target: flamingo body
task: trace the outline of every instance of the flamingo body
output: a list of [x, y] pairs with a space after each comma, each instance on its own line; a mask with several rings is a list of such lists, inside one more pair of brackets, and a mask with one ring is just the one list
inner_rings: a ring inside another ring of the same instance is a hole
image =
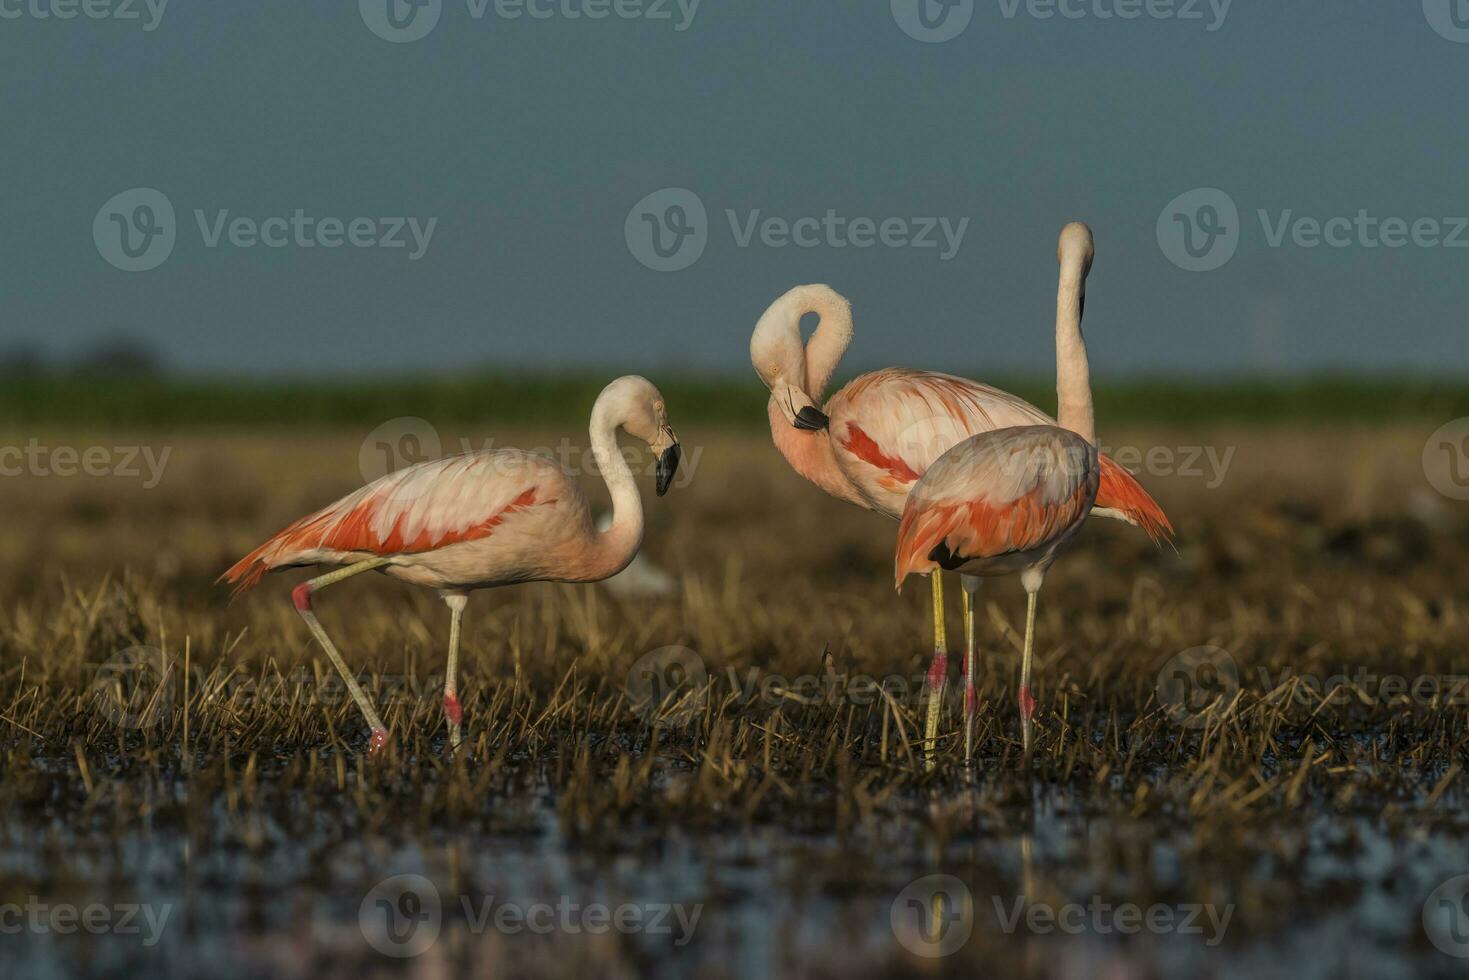
[[225, 574], [242, 591], [258, 583], [269, 571], [305, 565], [349, 564], [380, 556], [391, 559], [382, 572], [413, 584], [444, 590], [466, 590], [553, 578], [562, 581], [592, 581], [617, 573], [636, 552], [627, 552], [616, 567], [594, 560], [596, 534], [586, 499], [571, 476], [549, 457], [513, 449], [469, 453], [421, 463], [389, 474], [289, 525], [242, 559]]
[[1095, 447], [1074, 433], [1052, 426], [1029, 426], [987, 431], [962, 442], [938, 459], [910, 491], [899, 527], [895, 562], [898, 587], [909, 574], [925, 574], [939, 568], [976, 576], [998, 576], [1049, 566], [1061, 549], [1082, 526], [1097, 497], [1101, 474]]
[[[989, 385], [944, 373], [895, 367], [860, 375], [834, 394], [819, 412], [826, 424], [808, 427], [793, 424], [796, 404], [806, 404], [811, 412], [850, 337], [850, 310], [847, 302], [827, 286], [797, 286], [770, 306], [752, 340], [752, 360], [773, 391], [767, 406], [773, 442], [795, 471], [831, 495], [898, 520], [910, 490], [936, 460], [958, 443], [980, 433], [1008, 427], [1059, 425], [1056, 419], [1022, 398]], [[1099, 489], [1093, 514], [1125, 521], [1144, 530], [1155, 541], [1170, 537], [1174, 530], [1164, 511], [1130, 472], [1106, 455], [1099, 456]], [[780, 368], [781, 358], [800, 357], [799, 322], [801, 311], [813, 309], [821, 314], [821, 322], [807, 347], [806, 363]], [[802, 388], [781, 384], [782, 376], [804, 377]], [[813, 366], [812, 357], [823, 356], [823, 365]]]
[[635, 558], [645, 526], [638, 487], [616, 441], [619, 428], [646, 443], [657, 456], [656, 492], [667, 492], [681, 455], [659, 391], [644, 378], [631, 375], [611, 381], [593, 405], [590, 428], [592, 454], [612, 496], [612, 520], [602, 531], [595, 527], [590, 507], [572, 475], [547, 456], [512, 449], [484, 450], [421, 463], [385, 476], [292, 523], [248, 554], [220, 577], [235, 584], [237, 593], [255, 585], [270, 571], [306, 565], [342, 566], [297, 585], [292, 592], [294, 605], [342, 677], [372, 731], [370, 746], [375, 750], [388, 742], [386, 727], [313, 612], [315, 591], [367, 571], [379, 571], [404, 581], [438, 590], [451, 611], [449, 651], [443, 701], [451, 748], [460, 746], [462, 714], [456, 678], [460, 624], [470, 590], [532, 581], [591, 582], [614, 576]]

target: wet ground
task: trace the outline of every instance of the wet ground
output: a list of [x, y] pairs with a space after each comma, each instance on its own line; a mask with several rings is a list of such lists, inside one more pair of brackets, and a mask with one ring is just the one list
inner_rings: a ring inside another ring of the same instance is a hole
[[357, 456], [329, 449], [343, 440], [182, 443], [169, 479], [131, 496], [111, 485], [6, 482], [1, 503], [28, 518], [0, 530], [0, 976], [623, 977], [643, 976], [1424, 977], [1461, 975], [1469, 965], [1469, 821], [1463, 775], [1469, 744], [1469, 594], [1457, 573], [1469, 558], [1469, 519], [1422, 483], [1421, 433], [1371, 432], [1212, 436], [1229, 473], [1147, 477], [1180, 528], [1176, 553], [1113, 525], [1089, 528], [1048, 579], [1038, 625], [1036, 753], [1023, 759], [1013, 700], [1023, 608], [1019, 588], [999, 581], [980, 596], [978, 766], [964, 769], [957, 699], [959, 622], [951, 592], [949, 707], [932, 767], [920, 744], [928, 637], [926, 588], [890, 592], [890, 526], [807, 491], [757, 438], [712, 437], [697, 478], [650, 509], [647, 554], [672, 590], [654, 594], [537, 585], [474, 598], [465, 622], [465, 751], [449, 757], [440, 706], [446, 614], [438, 602], [387, 581], [365, 581], [320, 602], [321, 615], [395, 732], [388, 751], [369, 758], [361, 721], [287, 602], [289, 575], [230, 605], [212, 578], [258, 538], [353, 482]]

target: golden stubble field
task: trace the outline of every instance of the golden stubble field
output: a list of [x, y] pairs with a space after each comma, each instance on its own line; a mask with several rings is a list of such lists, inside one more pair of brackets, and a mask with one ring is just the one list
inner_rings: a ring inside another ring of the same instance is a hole
[[[776, 894], [832, 903], [849, 934], [826, 951], [776, 929], [757, 948], [780, 968], [866, 974], [982, 962], [1047, 976], [1063, 963], [998, 926], [988, 898], [974, 897], [974, 936], [956, 957], [929, 960], [885, 925], [895, 895], [930, 871], [957, 875], [976, 896], [1120, 893], [1138, 900], [1230, 905], [1232, 929], [1219, 946], [1183, 946], [1188, 955], [1248, 957], [1296, 920], [1349, 922], [1367, 881], [1350, 868], [1370, 837], [1413, 868], [1388, 915], [1405, 947], [1422, 956], [1421, 887], [1460, 872], [1400, 854], [1408, 842], [1461, 827], [1466, 734], [1469, 513], [1430, 487], [1420, 463], [1426, 429], [1106, 432], [1105, 446], [1149, 460], [1140, 475], [1178, 526], [1177, 550], [1153, 548], [1135, 528], [1096, 520], [1050, 574], [1039, 604], [1036, 753], [1025, 766], [1013, 699], [1024, 607], [1018, 582], [994, 579], [980, 595], [978, 767], [965, 772], [955, 697], [961, 637], [957, 588], [950, 588], [951, 699], [932, 767], [917, 744], [930, 645], [926, 583], [892, 592], [892, 523], [831, 500], [793, 475], [760, 433], [681, 431], [686, 469], [668, 496], [656, 500], [645, 480], [646, 555], [677, 583], [667, 597], [627, 598], [600, 587], [535, 585], [474, 595], [464, 622], [462, 691], [468, 752], [448, 757], [439, 697], [449, 616], [437, 599], [372, 575], [323, 592], [316, 609], [394, 729], [392, 749], [369, 760], [364, 725], [288, 601], [299, 572], [275, 576], [232, 604], [214, 577], [284, 523], [359, 486], [361, 434], [45, 434], [41, 445], [169, 450], [161, 478], [24, 473], [0, 479], [0, 801], [9, 852], [46, 856], [0, 864], [5, 893], [63, 894], [144, 887], [118, 847], [188, 843], [188, 858], [160, 858], [193, 926], [165, 948], [187, 965], [198, 936], [228, 935], [251, 966], [275, 963], [250, 937], [291, 934], [296, 968], [314, 962], [382, 964], [353, 928], [305, 929], [289, 912], [305, 893], [352, 922], [356, 895], [405, 851], [457, 891], [485, 891], [484, 855], [548, 847], [592, 862], [643, 854], [655, 866], [673, 833], [736, 848], [678, 881], [707, 900], [705, 932], [686, 947], [582, 936], [545, 961], [503, 938], [451, 931], [428, 955], [443, 964], [552, 973], [595, 962], [611, 975], [695, 964], [710, 973], [737, 972], [721, 951], [747, 946], [737, 912]], [[710, 886], [723, 862], [767, 864], [768, 880], [747, 890]], [[1318, 851], [1346, 857], [1346, 892], [1308, 864]], [[496, 445], [555, 446], [567, 432], [496, 433]], [[1147, 974], [1149, 959], [1125, 944], [1112, 953]], [[482, 444], [480, 432], [443, 432], [445, 445]], [[239, 916], [210, 906], [212, 888], [226, 895]]]

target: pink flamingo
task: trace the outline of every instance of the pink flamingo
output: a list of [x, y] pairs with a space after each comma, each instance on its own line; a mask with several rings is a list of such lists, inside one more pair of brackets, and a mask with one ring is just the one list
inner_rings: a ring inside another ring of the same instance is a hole
[[256, 585], [269, 571], [308, 565], [344, 566], [297, 585], [291, 594], [296, 608], [335, 666], [372, 731], [370, 751], [387, 741], [386, 728], [312, 610], [314, 592], [371, 569], [439, 592], [451, 612], [448, 660], [443, 701], [452, 749], [460, 745], [462, 710], [457, 696], [456, 677], [461, 617], [471, 590], [533, 581], [594, 582], [613, 576], [627, 566], [639, 551], [644, 525], [640, 494], [615, 437], [618, 428], [646, 443], [657, 456], [656, 493], [662, 497], [676, 472], [681, 452], [658, 389], [643, 377], [625, 376], [613, 381], [598, 395], [591, 414], [590, 437], [594, 458], [611, 495], [614, 517], [605, 531], [596, 530], [589, 505], [572, 476], [548, 456], [511, 449], [477, 451], [422, 463], [389, 474], [288, 526], [227, 570], [220, 578], [236, 584], [236, 594]]
[[[1101, 471], [1097, 449], [1084, 437], [1063, 427], [1027, 426], [994, 430], [965, 439], [934, 462], [910, 490], [900, 522], [895, 557], [896, 584], [899, 590], [908, 575], [956, 569], [967, 579], [1019, 572], [1029, 600], [1018, 700], [1022, 722], [1023, 750], [1028, 757], [1035, 703], [1030, 688], [1037, 595], [1047, 570], [1064, 544], [1073, 537], [1091, 511], [1099, 490]], [[971, 763], [975, 708], [976, 652], [972, 616], [966, 620], [965, 679], [965, 762]]]
[[[853, 334], [849, 303], [827, 285], [797, 286], [775, 301], [760, 319], [751, 338], [751, 362], [771, 393], [767, 408], [773, 442], [797, 472], [833, 496], [898, 520], [912, 487], [934, 461], [960, 441], [985, 431], [1018, 426], [1054, 426], [1056, 421], [1023, 399], [988, 385], [940, 373], [892, 367], [859, 376], [837, 392], [823, 408], [817, 407]], [[1073, 222], [1061, 231], [1057, 254], [1060, 267], [1056, 324], [1058, 412], [1065, 426], [1094, 441], [1089, 367], [1081, 329], [1086, 279], [1094, 258], [1093, 236], [1086, 225]], [[1099, 488], [1094, 513], [1140, 526], [1156, 541], [1173, 531], [1163, 510], [1125, 469], [1105, 455], [1099, 457]], [[932, 747], [937, 735], [947, 663], [941, 577], [933, 574], [934, 656], [928, 679], [930, 694], [925, 740]], [[967, 629], [972, 617], [978, 578], [966, 577], [961, 597]], [[808, 343], [801, 343], [800, 319], [813, 312], [820, 320]]]

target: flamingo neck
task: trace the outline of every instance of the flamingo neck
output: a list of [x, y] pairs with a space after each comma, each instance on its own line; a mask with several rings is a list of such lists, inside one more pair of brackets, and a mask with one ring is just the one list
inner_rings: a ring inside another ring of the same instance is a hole
[[1085, 274], [1082, 268], [1063, 266], [1057, 296], [1056, 341], [1058, 409], [1057, 418], [1060, 425], [1095, 443], [1094, 415], [1089, 374], [1089, 363], [1082, 331], [1082, 310], [1085, 287]]
[[787, 420], [779, 404], [772, 397], [767, 407], [772, 439], [778, 450], [797, 473], [830, 495], [865, 508], [870, 506], [855, 490], [838, 465], [828, 431], [815, 432], [798, 430]]
[[591, 580], [607, 578], [625, 568], [635, 556], [641, 543], [644, 527], [644, 518], [640, 495], [635, 480], [617, 443], [616, 430], [621, 423], [598, 405], [593, 412], [590, 435], [594, 458], [607, 486], [613, 507], [612, 520], [606, 529], [597, 533], [593, 558], [594, 573]]
[[819, 404], [836, 368], [852, 339], [853, 331], [850, 305], [847, 300], [828, 287], [814, 287], [802, 294], [802, 307], [792, 320], [798, 333], [800, 317], [807, 313], [815, 313], [818, 317], [818, 324], [804, 350], [806, 393]]

